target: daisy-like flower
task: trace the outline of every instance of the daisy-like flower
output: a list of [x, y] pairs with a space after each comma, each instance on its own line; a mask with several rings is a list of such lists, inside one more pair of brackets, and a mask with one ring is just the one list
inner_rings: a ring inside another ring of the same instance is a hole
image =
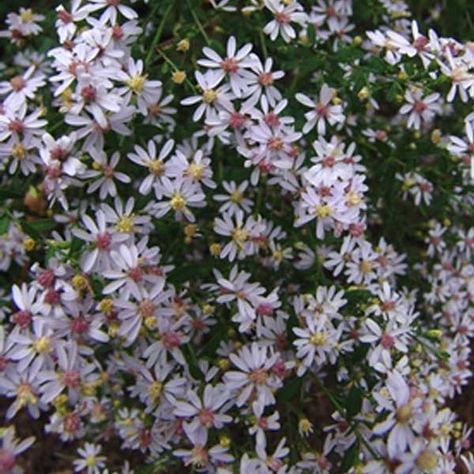
[[123, 183], [131, 183], [131, 178], [124, 173], [115, 170], [120, 160], [120, 156], [119, 152], [116, 152], [111, 156], [109, 161], [105, 152], [97, 150], [96, 148], [91, 148], [89, 152], [93, 159], [92, 170], [87, 170], [81, 176], [86, 179], [93, 178], [98, 178], [88, 186], [87, 193], [93, 193], [98, 190], [100, 199], [103, 200], [109, 195], [114, 198], [117, 194], [117, 189], [114, 179]]
[[23, 75], [17, 75], [8, 81], [0, 82], [0, 95], [7, 96], [3, 103], [7, 107], [12, 107], [13, 109], [17, 109], [28, 101], [34, 99], [37, 89], [45, 85], [45, 78], [42, 73], [38, 73], [35, 66], [30, 66]]
[[120, 198], [116, 197], [114, 200], [114, 207], [112, 207], [106, 203], [102, 203], [101, 208], [104, 212], [107, 223], [112, 224], [117, 231], [121, 233], [129, 234], [131, 242], [135, 235], [147, 235], [151, 229], [150, 216], [144, 215], [137, 211], [134, 212], [135, 206], [135, 199], [131, 196], [124, 204]]
[[[187, 380], [183, 377], [172, 376], [175, 366], [170, 363], [162, 363], [159, 360], [154, 366], [152, 371], [140, 365], [138, 369], [137, 380], [134, 386], [130, 387], [129, 390], [132, 397], [138, 397], [142, 402], [146, 404], [145, 412], [151, 412], [157, 408], [164, 400], [175, 400], [175, 397], [182, 397], [186, 394]], [[172, 407], [168, 403], [166, 408], [172, 410]], [[136, 368], [131, 367], [134, 371]]]
[[11, 161], [7, 171], [11, 174], [15, 174], [18, 169], [26, 176], [37, 171], [37, 166], [42, 162], [38, 159], [37, 146], [37, 140], [31, 137], [22, 140], [18, 140], [14, 138], [10, 139], [7, 143], [0, 144], [0, 157], [5, 159], [5, 163], [11, 157]]
[[11, 321], [21, 328], [28, 328], [34, 318], [39, 312], [41, 306], [37, 298], [37, 289], [33, 286], [27, 286], [24, 282], [21, 287], [13, 284], [12, 291], [12, 297], [13, 301], [19, 310], [11, 315]]
[[389, 431], [387, 447], [389, 455], [393, 458], [406, 450], [407, 446], [411, 445], [415, 438], [413, 431], [410, 425], [415, 414], [416, 408], [411, 400], [409, 387], [400, 373], [393, 371], [388, 375], [386, 386], [391, 398], [393, 401], [392, 410], [389, 414], [386, 420], [374, 426], [373, 430], [374, 434], [381, 435]]
[[238, 186], [234, 181], [223, 181], [222, 185], [228, 194], [213, 194], [213, 200], [224, 203], [220, 206], [219, 211], [222, 214], [226, 214], [230, 217], [235, 216], [240, 209], [247, 213], [251, 213], [251, 207], [253, 203], [250, 199], [244, 197], [244, 193], [247, 189], [249, 184], [247, 180], [243, 180]]
[[423, 91], [419, 90], [407, 90], [405, 97], [407, 104], [403, 105], [400, 110], [400, 114], [405, 115], [409, 114], [407, 124], [408, 128], [420, 129], [422, 124], [430, 124], [436, 115], [441, 113], [442, 109], [439, 101], [440, 97], [440, 93], [433, 93], [423, 98]]
[[57, 337], [53, 332], [52, 328], [46, 322], [43, 318], [33, 319], [31, 332], [21, 333], [18, 326], [9, 334], [9, 342], [11, 342], [11, 347], [7, 355], [12, 360], [18, 362], [17, 371], [22, 372], [31, 366], [33, 373], [52, 363], [52, 358], [57, 341]]
[[100, 20], [104, 22], [108, 22], [112, 25], [115, 25], [117, 22], [117, 17], [119, 13], [129, 20], [132, 20], [138, 17], [137, 13], [131, 8], [123, 4], [123, 0], [91, 0], [92, 4], [91, 6], [94, 10], [101, 9], [105, 9], [101, 16]]
[[38, 108], [34, 110], [31, 114], [27, 115], [27, 111], [28, 109], [26, 104], [22, 104], [18, 109], [7, 108], [4, 110], [4, 114], [0, 114], [0, 143], [11, 137], [15, 138], [18, 142], [21, 139], [36, 138], [44, 134], [44, 128], [47, 124], [46, 120], [40, 118], [42, 115], [42, 110]]
[[75, 472], [84, 472], [87, 474], [100, 474], [105, 467], [106, 457], [99, 454], [103, 451], [101, 445], [86, 442], [83, 447], [78, 448], [77, 452], [80, 458], [73, 461], [74, 469]]
[[34, 443], [35, 439], [33, 436], [20, 441], [15, 436], [15, 428], [12, 426], [3, 430], [0, 436], [1, 441], [0, 458], [0, 464], [1, 472], [7, 474], [19, 472], [16, 470], [17, 458], [18, 456], [25, 451]]
[[210, 48], [206, 47], [202, 50], [207, 59], [198, 60], [199, 65], [212, 69], [216, 69], [219, 73], [215, 75], [218, 85], [227, 74], [228, 76], [231, 89], [237, 98], [241, 97], [243, 92], [247, 87], [249, 79], [252, 75], [247, 70], [253, 67], [256, 63], [255, 56], [250, 54], [253, 47], [249, 42], [238, 50], [235, 37], [231, 36], [228, 40], [226, 50], [226, 57], [223, 58]]
[[156, 323], [156, 317], [162, 303], [168, 300], [170, 296], [170, 291], [164, 291], [164, 279], [160, 279], [149, 289], [142, 287], [138, 288], [130, 287], [132, 299], [127, 295], [114, 301], [114, 304], [119, 310], [118, 316], [121, 323], [119, 334], [127, 339], [127, 345], [131, 344], [135, 341], [144, 321], [148, 327], [154, 327]]
[[297, 373], [298, 377], [302, 375], [310, 368], [315, 364], [320, 366], [327, 362], [335, 363], [338, 349], [338, 343], [342, 333], [342, 324], [336, 329], [330, 324], [323, 326], [312, 318], [306, 318], [305, 321], [306, 328], [294, 328], [293, 331], [299, 337], [293, 342], [297, 349], [297, 357], [302, 360], [302, 364], [298, 368]]
[[258, 56], [254, 55], [256, 60], [252, 66], [252, 70], [255, 74], [249, 79], [245, 95], [249, 97], [248, 101], [256, 103], [263, 94], [266, 98], [269, 104], [272, 108], [282, 99], [282, 95], [274, 85], [274, 82], [284, 77], [285, 73], [282, 71], [272, 71], [273, 61], [271, 58], [267, 58], [263, 64]]
[[451, 142], [448, 146], [448, 150], [455, 155], [461, 157], [470, 167], [470, 171], [471, 179], [474, 179], [474, 125], [472, 121], [466, 118], [465, 123], [465, 131], [467, 140], [464, 140], [458, 137], [454, 136], [450, 137]]
[[[173, 452], [174, 455], [183, 459], [185, 465], [187, 466], [191, 465], [197, 468], [208, 468], [210, 464], [220, 465], [232, 462], [234, 460], [233, 456], [227, 453], [228, 448], [216, 445], [209, 449], [206, 447], [208, 439], [208, 434], [207, 430], [193, 430], [189, 425], [184, 424], [183, 428], [185, 433], [189, 440], [193, 445], [193, 449], [178, 449]], [[210, 468], [211, 472], [215, 470], [215, 467]]]
[[62, 43], [73, 38], [77, 30], [77, 23], [85, 19], [90, 13], [92, 9], [90, 5], [81, 5], [82, 0], [72, 0], [70, 10], [67, 10], [63, 5], [59, 5], [56, 9], [57, 18], [55, 23], [55, 27], [61, 43]]
[[21, 410], [26, 407], [30, 415], [36, 419], [40, 416], [40, 409], [46, 408], [40, 401], [40, 390], [38, 378], [38, 368], [31, 367], [22, 372], [17, 371], [15, 367], [11, 364], [5, 372], [0, 375], [0, 393], [6, 397], [15, 399], [6, 412], [6, 419], [11, 419]]
[[165, 175], [167, 165], [164, 161], [172, 151], [174, 146], [174, 140], [169, 139], [162, 147], [158, 155], [157, 153], [155, 141], [150, 140], [146, 150], [138, 145], [135, 146], [135, 152], [127, 155], [131, 161], [141, 166], [148, 168], [149, 173], [139, 186], [139, 192], [142, 194], [148, 194], [156, 183], [160, 181], [161, 177]]
[[209, 157], [205, 156], [203, 150], [199, 149], [188, 159], [181, 151], [177, 150], [175, 155], [170, 160], [168, 164], [167, 175], [171, 178], [179, 178], [188, 179], [197, 184], [203, 183], [202, 184], [212, 189], [216, 188], [216, 184], [212, 179], [213, 172], [211, 166], [211, 160]]
[[300, 93], [296, 94], [296, 99], [302, 104], [313, 109], [312, 111], [305, 113], [306, 123], [303, 129], [303, 133], [308, 133], [316, 126], [319, 135], [324, 135], [326, 132], [326, 122], [332, 125], [339, 123], [343, 123], [345, 119], [342, 106], [340, 105], [331, 105], [331, 102], [334, 96], [334, 90], [330, 88], [327, 84], [323, 84], [319, 96], [319, 101], [312, 100], [304, 94]]
[[239, 370], [229, 371], [225, 373], [224, 378], [226, 388], [237, 395], [236, 403], [239, 407], [244, 405], [251, 397], [255, 396], [257, 401], [261, 403], [265, 406], [270, 405], [275, 403], [274, 391], [281, 387], [282, 383], [280, 379], [273, 374], [271, 370], [274, 365], [279, 359], [279, 353], [269, 352], [269, 347], [261, 346], [254, 342], [250, 346], [244, 346], [237, 354], [230, 354], [229, 359]]
[[303, 27], [308, 22], [308, 17], [299, 1], [294, 0], [289, 3], [281, 0], [264, 0], [265, 7], [270, 10], [274, 18], [264, 28], [264, 33], [270, 36], [270, 38], [273, 42], [280, 34], [286, 43], [289, 43], [296, 38], [296, 32], [291, 23], [296, 23]]
[[70, 176], [74, 176], [81, 173], [85, 169], [85, 165], [74, 155], [73, 150], [77, 140], [76, 134], [73, 131], [70, 135], [64, 136], [56, 140], [50, 135], [46, 133], [42, 138], [44, 146], [40, 147], [40, 156], [47, 167], [56, 166], [59, 164], [63, 172]]
[[[243, 259], [259, 250], [255, 243], [256, 238], [260, 233], [262, 229], [261, 223], [257, 221], [251, 216], [244, 221], [244, 213], [239, 209], [234, 216], [225, 213], [222, 218], [216, 218], [214, 224], [214, 231], [218, 234], [233, 239], [224, 246], [220, 254], [220, 258], [227, 258], [232, 262], [236, 257]], [[235, 223], [232, 221], [235, 217]]]
[[36, 23], [43, 21], [46, 18], [42, 15], [34, 13], [32, 9], [20, 7], [19, 13], [9, 13], [6, 19], [6, 23], [8, 26], [8, 32], [2, 32], [2, 36], [10, 37], [11, 41], [19, 46], [21, 46], [25, 39], [30, 36], [36, 36], [42, 31], [42, 27]]
[[371, 344], [370, 354], [368, 360], [371, 367], [377, 368], [377, 364], [381, 364], [387, 368], [392, 368], [392, 352], [395, 351], [402, 353], [408, 352], [409, 335], [412, 332], [408, 322], [402, 325], [391, 319], [383, 329], [373, 319], [367, 319], [364, 324], [359, 340], [363, 342]]
[[271, 455], [268, 454], [266, 448], [266, 442], [256, 446], [256, 452], [264, 467], [263, 472], [285, 472], [287, 468], [283, 460], [288, 454], [290, 452], [289, 448], [285, 446], [286, 438], [282, 438], [278, 444], [273, 454]]
[[144, 116], [148, 116], [149, 107], [156, 103], [161, 95], [161, 81], [149, 81], [144, 73], [143, 74], [144, 65], [142, 60], [134, 61], [131, 57], [128, 62], [126, 72], [121, 72], [118, 77], [125, 83], [125, 87], [120, 89], [119, 93], [123, 94], [126, 103], [129, 103], [133, 97], [136, 98], [136, 101], [138, 109]]
[[84, 272], [87, 273], [99, 268], [101, 269], [110, 268], [110, 252], [114, 245], [127, 239], [128, 235], [121, 233], [115, 233], [110, 230], [107, 225], [104, 212], [100, 209], [96, 214], [97, 224], [86, 214], [82, 216], [82, 222], [87, 231], [80, 228], [74, 228], [71, 233], [82, 240], [92, 243], [94, 246], [93, 250], [84, 252], [81, 258], [81, 266]]
[[201, 104], [194, 110], [193, 119], [196, 122], [200, 120], [203, 116], [205, 114], [206, 119], [211, 118], [213, 113], [214, 113], [223, 107], [228, 110], [232, 107], [231, 102], [233, 98], [227, 85], [218, 86], [222, 79], [220, 71], [210, 70], [204, 75], [196, 70], [195, 77], [202, 94], [185, 98], [181, 102], [182, 105], [193, 105], [199, 103]]
[[[193, 223], [195, 219], [190, 207], [196, 207], [201, 208], [206, 206], [205, 197], [200, 186], [187, 179], [178, 178], [172, 181], [168, 178], [164, 176], [160, 184], [155, 185], [155, 193], [160, 201], [152, 206], [151, 211], [155, 217], [159, 218], [165, 215], [172, 209], [175, 213], [176, 218], [185, 217]], [[165, 202], [162, 198], [166, 198]]]
[[88, 376], [95, 370], [95, 366], [86, 362], [78, 353], [78, 347], [75, 341], [70, 341], [67, 343], [57, 344], [55, 352], [58, 360], [58, 370], [45, 370], [39, 373], [38, 377], [38, 381], [42, 384], [41, 389], [42, 394], [41, 401], [46, 404], [55, 399], [64, 389], [68, 389], [68, 398], [74, 404], [79, 398], [81, 386], [86, 380], [90, 381], [98, 376], [92, 377]]
[[151, 124], [157, 126], [163, 125], [173, 129], [176, 123], [172, 116], [177, 113], [177, 109], [168, 105], [174, 100], [174, 95], [168, 95], [162, 98], [162, 91], [156, 96], [156, 100], [149, 105], [146, 117], [145, 116], [144, 123], [147, 124]]
[[229, 400], [229, 393], [221, 386], [206, 385], [202, 398], [199, 397], [195, 391], [188, 391], [186, 395], [186, 401], [176, 400], [172, 402], [175, 408], [173, 412], [176, 416], [191, 420], [188, 427], [193, 431], [202, 430], [206, 431], [211, 428], [221, 429], [227, 423], [232, 422], [232, 417], [224, 414], [225, 410], [223, 407]]
[[103, 276], [108, 279], [113, 281], [104, 287], [103, 294], [110, 294], [122, 288], [126, 289], [127, 293], [133, 289], [137, 293], [141, 290], [138, 288], [147, 283], [155, 283], [160, 280], [164, 280], [162, 276], [146, 273], [146, 267], [149, 263], [139, 252], [138, 248], [134, 245], [129, 246], [121, 244], [118, 250], [111, 250], [111, 256], [113, 263], [113, 269], [104, 271]]
[[275, 431], [280, 429], [280, 425], [279, 420], [280, 416], [277, 410], [269, 416], [263, 416], [265, 407], [261, 402], [256, 401], [252, 403], [252, 410], [255, 417], [255, 422], [249, 429], [249, 434], [256, 435], [256, 445], [264, 445], [266, 441], [265, 436], [265, 431]]

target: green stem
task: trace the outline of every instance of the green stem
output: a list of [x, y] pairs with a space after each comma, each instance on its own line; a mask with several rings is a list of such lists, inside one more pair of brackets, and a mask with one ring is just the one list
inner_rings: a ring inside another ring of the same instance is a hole
[[265, 59], [269, 58], [268, 57], [268, 52], [264, 36], [263, 31], [262, 29], [259, 29], [259, 37], [262, 49], [263, 54]]
[[210, 40], [205, 30], [196, 13], [194, 9], [189, 0], [186, 0], [190, 11], [197, 26], [200, 32], [208, 45], [210, 44]]
[[351, 429], [355, 434], [358, 439], [367, 449], [372, 455], [376, 459], [381, 459], [380, 455], [370, 444], [360, 432], [358, 429], [358, 420], [352, 420], [350, 422], [345, 414], [345, 410], [342, 405], [338, 402], [331, 392], [326, 388], [316, 375], [312, 374], [313, 378], [337, 410], [342, 417], [348, 421], [349, 421]]
[[158, 43], [160, 39], [167, 19], [173, 7], [173, 2], [171, 2], [164, 14], [164, 15], [158, 27], [154, 38], [147, 55], [145, 59], [145, 65], [147, 66], [150, 62], [152, 58], [155, 48], [155, 47]]
[[[156, 49], [157, 52], [165, 61], [167, 63], [175, 70], [173, 71], [178, 71], [180, 70], [176, 64], [162, 51], [160, 49]], [[185, 81], [193, 91], [193, 92], [197, 94], [198, 93], [196, 88], [189, 79], [190, 78], [186, 77]]]

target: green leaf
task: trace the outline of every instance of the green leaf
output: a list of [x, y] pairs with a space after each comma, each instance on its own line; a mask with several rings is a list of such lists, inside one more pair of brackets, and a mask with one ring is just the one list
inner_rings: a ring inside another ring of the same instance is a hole
[[18, 190], [18, 188], [9, 187], [7, 188], [0, 188], [0, 199], [14, 199], [23, 197], [24, 193], [22, 191]]
[[288, 381], [280, 391], [278, 392], [277, 397], [278, 401], [283, 402], [292, 400], [301, 390], [303, 379], [299, 377]]
[[23, 221], [21, 224], [22, 230], [35, 239], [45, 238], [45, 235], [55, 228], [57, 224], [54, 220], [50, 219], [39, 219], [32, 221]]
[[9, 219], [8, 215], [2, 215], [4, 216], [0, 217], [0, 235], [1, 235], [5, 234], [8, 230], [9, 226]]
[[315, 45], [314, 44], [316, 40], [316, 36], [315, 29], [313, 24], [310, 24], [308, 27], [307, 32], [308, 38], [311, 45]]
[[363, 394], [361, 390], [357, 387], [353, 386], [350, 391], [347, 399], [345, 404], [346, 412], [347, 416], [351, 418], [357, 415], [361, 411], [363, 399]]
[[359, 450], [358, 442], [355, 442], [350, 449], [346, 452], [341, 464], [341, 472], [345, 473], [349, 471], [355, 464], [357, 460], [358, 456]]

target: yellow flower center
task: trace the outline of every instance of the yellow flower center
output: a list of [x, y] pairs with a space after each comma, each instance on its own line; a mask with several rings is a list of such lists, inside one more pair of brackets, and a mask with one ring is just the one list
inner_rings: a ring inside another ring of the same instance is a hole
[[116, 229], [120, 232], [126, 233], [130, 233], [134, 231], [134, 222], [133, 215], [127, 216], [125, 215], [120, 218], [116, 224]]
[[327, 337], [327, 335], [323, 332], [316, 332], [309, 338], [310, 343], [316, 346], [322, 346], [326, 343]]
[[11, 154], [15, 159], [19, 160], [23, 160], [26, 156], [26, 149], [21, 143], [17, 143], [12, 147]]
[[186, 201], [182, 194], [178, 192], [174, 193], [172, 198], [170, 202], [171, 208], [176, 211], [181, 211], [185, 208], [186, 204]]
[[420, 470], [424, 472], [432, 472], [437, 466], [437, 458], [436, 454], [432, 451], [426, 449], [418, 456], [415, 463]]
[[37, 353], [41, 354], [43, 353], [47, 353], [51, 352], [50, 338], [46, 336], [43, 336], [38, 339], [33, 343], [33, 347]]
[[151, 383], [148, 389], [148, 393], [153, 402], [156, 403], [159, 399], [161, 395], [163, 387], [163, 384], [159, 381], [153, 381], [155, 382]]
[[203, 94], [203, 98], [204, 102], [209, 104], [213, 103], [216, 99], [218, 94], [217, 93], [215, 90], [209, 89], [210, 90], [205, 90]]
[[239, 247], [242, 247], [244, 243], [248, 238], [248, 232], [244, 229], [237, 227], [232, 232], [232, 237], [233, 239]]
[[34, 15], [32, 10], [30, 9], [25, 9], [20, 13], [20, 17], [21, 21], [25, 23], [32, 22], [34, 19]]
[[350, 192], [347, 197], [347, 203], [351, 206], [359, 205], [362, 200], [360, 196], [356, 193], [354, 192]]
[[411, 416], [412, 408], [410, 403], [406, 403], [408, 404], [402, 406], [398, 409], [396, 413], [396, 417], [398, 422], [403, 423], [407, 422], [410, 418]]
[[86, 277], [80, 274], [73, 276], [72, 281], [73, 287], [79, 290], [84, 290], [88, 288], [88, 281]]
[[370, 261], [364, 260], [360, 263], [359, 267], [361, 271], [363, 274], [367, 274], [371, 272], [372, 270], [372, 264]]
[[243, 194], [240, 192], [236, 190], [230, 194], [230, 201], [237, 204], [241, 203], [243, 200]]
[[107, 315], [111, 314], [113, 310], [113, 303], [112, 299], [108, 298], [104, 298], [106, 299], [101, 300], [98, 306], [99, 310], [103, 313]]
[[37, 402], [37, 397], [32, 393], [30, 385], [26, 384], [20, 384], [17, 388], [16, 392], [17, 398], [17, 402], [21, 408], [29, 404], [36, 404]]
[[142, 93], [144, 84], [146, 80], [146, 76], [138, 75], [137, 75], [132, 78], [127, 80], [126, 83], [129, 88], [134, 94], [138, 95]]
[[202, 178], [204, 170], [204, 166], [200, 164], [195, 163], [191, 163], [188, 167], [186, 171], [186, 175], [194, 178], [194, 180], [199, 180]]
[[157, 176], [157, 177], [162, 175], [164, 170], [164, 166], [162, 161], [160, 160], [153, 160], [149, 162], [148, 167], [149, 170], [152, 175]]
[[325, 218], [330, 216], [332, 211], [329, 205], [325, 204], [326, 205], [321, 205], [316, 208], [316, 213], [317, 217], [321, 218]]

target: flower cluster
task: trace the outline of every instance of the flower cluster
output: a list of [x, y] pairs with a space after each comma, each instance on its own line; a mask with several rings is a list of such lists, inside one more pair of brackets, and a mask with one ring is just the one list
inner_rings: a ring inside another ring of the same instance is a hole
[[[462, 464], [470, 473], [474, 468], [470, 429], [447, 405], [470, 381], [471, 344], [474, 337], [474, 114], [474, 52], [472, 44], [442, 37], [432, 29], [424, 36], [404, 1], [374, 0], [374, 23], [368, 31], [351, 0], [244, 0], [187, 1], [177, 11], [172, 0], [151, 2], [116, 0], [74, 0], [56, 8], [54, 18], [25, 9], [8, 14], [2, 37], [5, 44], [5, 67], [0, 69], [0, 394], [8, 402], [5, 416], [10, 426], [1, 431], [0, 473], [22, 472], [17, 456], [32, 445], [32, 437], [17, 442], [14, 426], [23, 412], [36, 421], [46, 436], [55, 436], [76, 453], [71, 469], [89, 474], [142, 472], [145, 465], [184, 472], [284, 474], [323, 473], [451, 473]], [[112, 451], [120, 444], [120, 463]]]

